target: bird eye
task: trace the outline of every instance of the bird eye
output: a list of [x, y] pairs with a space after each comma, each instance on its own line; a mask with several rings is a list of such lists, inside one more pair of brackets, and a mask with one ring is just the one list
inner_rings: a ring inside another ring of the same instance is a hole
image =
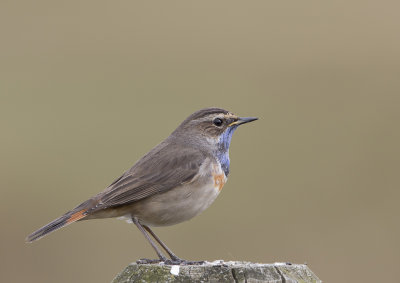
[[213, 124], [219, 127], [219, 125], [220, 127], [223, 123], [222, 119], [218, 118], [216, 118], [213, 120]]

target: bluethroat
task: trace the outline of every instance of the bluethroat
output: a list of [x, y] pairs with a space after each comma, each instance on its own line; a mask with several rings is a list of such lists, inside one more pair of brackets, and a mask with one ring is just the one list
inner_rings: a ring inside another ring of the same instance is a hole
[[[160, 261], [177, 264], [186, 262], [175, 255], [151, 230], [150, 226], [164, 226], [173, 225], [191, 219], [209, 207], [219, 194], [227, 180], [230, 165], [229, 148], [234, 131], [241, 125], [258, 119], [253, 117], [243, 118], [237, 116], [226, 110], [215, 108], [206, 108], [194, 113], [184, 120], [172, 134], [150, 151], [120, 177], [110, 184], [106, 189], [50, 223], [28, 236], [26, 241], [31, 242], [37, 240], [54, 231], [77, 221], [102, 218], [121, 217], [133, 222], [143, 234], [157, 253]], [[171, 259], [167, 259], [156, 242], [167, 252]]]

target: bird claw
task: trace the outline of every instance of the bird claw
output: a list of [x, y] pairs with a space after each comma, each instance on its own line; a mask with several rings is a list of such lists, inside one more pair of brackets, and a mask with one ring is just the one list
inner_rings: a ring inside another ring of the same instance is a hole
[[201, 265], [205, 264], [205, 261], [185, 261], [184, 265]]
[[136, 261], [137, 264], [154, 264], [163, 263], [166, 265], [201, 265], [205, 263], [205, 261], [189, 261], [178, 258], [170, 259], [148, 259], [144, 258]]
[[169, 259], [165, 261], [164, 260], [164, 264], [169, 265], [201, 265], [205, 263], [205, 261], [189, 261], [181, 259], [177, 258], [179, 259]]
[[142, 258], [144, 259], [140, 259], [135, 262], [138, 264], [154, 264], [158, 263], [163, 262], [162, 260], [158, 259], [150, 259]]

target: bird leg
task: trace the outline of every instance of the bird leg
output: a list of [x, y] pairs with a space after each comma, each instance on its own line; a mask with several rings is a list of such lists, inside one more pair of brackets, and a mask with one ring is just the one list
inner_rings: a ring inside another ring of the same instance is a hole
[[185, 260], [183, 260], [176, 256], [161, 240], [148, 226], [144, 225], [143, 226], [147, 231], [147, 232], [151, 234], [152, 236], [161, 246], [168, 254], [172, 260], [172, 261], [177, 262], [185, 262]]
[[[161, 240], [148, 226], [140, 224], [139, 220], [135, 217], [132, 217], [132, 220], [149, 242], [153, 248], [156, 252], [159, 258], [159, 260], [144, 259], [140, 259], [137, 263], [142, 264], [147, 264], [163, 262], [166, 264], [175, 265], [181, 265], [179, 264], [188, 265], [194, 265], [203, 264], [205, 261], [188, 261], [181, 259], [174, 254]], [[170, 260], [166, 258], [151, 238], [149, 234], [158, 242], [163, 249], [167, 252], [171, 259]]]
[[[166, 262], [167, 260], [167, 259], [159, 249], [156, 244], [155, 244], [151, 238], [146, 232], [146, 231], [143, 227], [139, 222], [139, 221], [136, 217], [132, 217], [132, 220], [133, 222], [143, 234], [145, 237], [149, 242], [157, 254], [160, 259], [161, 262]], [[152, 260], [141, 260], [141, 263], [153, 263], [158, 261], [156, 260], [157, 261]]]
[[164, 263], [175, 265], [173, 264], [192, 265], [200, 265], [205, 263], [205, 261], [189, 261], [181, 259], [172, 252], [161, 240], [148, 226], [144, 225], [143, 226], [161, 246], [168, 254], [171, 258], [171, 260], [168, 260]]

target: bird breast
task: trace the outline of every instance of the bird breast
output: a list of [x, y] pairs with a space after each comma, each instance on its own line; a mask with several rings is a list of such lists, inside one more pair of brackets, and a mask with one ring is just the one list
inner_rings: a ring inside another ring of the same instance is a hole
[[136, 203], [132, 208], [131, 215], [136, 216], [143, 224], [151, 226], [164, 226], [173, 225], [190, 219], [197, 215], [209, 207], [219, 194], [227, 180], [225, 174], [218, 161], [212, 161], [208, 159], [201, 166], [198, 174], [194, 177], [192, 181], [172, 189], [164, 193], [156, 195]]

